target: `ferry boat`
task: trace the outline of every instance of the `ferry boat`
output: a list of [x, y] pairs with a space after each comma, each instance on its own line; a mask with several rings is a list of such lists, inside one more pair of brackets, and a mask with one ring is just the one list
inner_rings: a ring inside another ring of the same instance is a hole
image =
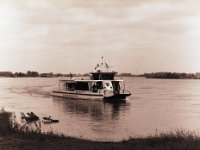
[[[117, 73], [118, 72], [113, 71], [109, 71], [109, 67], [110, 68], [107, 64], [108, 63], [101, 63], [101, 69], [96, 69], [100, 67], [99, 63], [95, 68], [96, 71], [90, 73], [90, 79], [77, 79], [77, 80], [72, 77], [69, 79], [65, 79], [59, 80], [59, 85], [57, 90], [52, 91], [52, 95], [54, 96], [70, 98], [77, 99], [90, 99], [97, 100], [95, 99], [110, 100], [115, 100], [113, 101], [121, 100], [125, 100], [127, 96], [128, 96], [132, 95], [130, 91], [125, 89], [125, 84], [123, 80], [118, 80], [114, 78]], [[105, 69], [103, 72], [102, 68], [103, 66], [107, 68], [106, 72]]]

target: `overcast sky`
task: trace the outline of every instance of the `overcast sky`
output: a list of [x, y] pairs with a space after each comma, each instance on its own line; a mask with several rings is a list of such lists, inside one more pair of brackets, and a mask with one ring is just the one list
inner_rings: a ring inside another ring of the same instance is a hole
[[41, 72], [84, 73], [92, 71], [101, 58], [103, 55], [105, 59], [117, 72], [125, 72], [138, 73], [163, 71], [180, 72], [200, 72], [200, 2], [197, 0], [38, 0], [0, 0], [0, 70], [19, 71], [25, 72], [28, 70], [33, 70]]

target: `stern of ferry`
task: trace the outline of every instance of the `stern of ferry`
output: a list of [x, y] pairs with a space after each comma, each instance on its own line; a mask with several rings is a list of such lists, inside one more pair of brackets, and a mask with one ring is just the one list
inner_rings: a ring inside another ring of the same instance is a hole
[[126, 96], [127, 97], [131, 95], [130, 91], [126, 90], [121, 90], [117, 92], [108, 90], [105, 90], [104, 93], [104, 100], [110, 100], [115, 101], [126, 100]]

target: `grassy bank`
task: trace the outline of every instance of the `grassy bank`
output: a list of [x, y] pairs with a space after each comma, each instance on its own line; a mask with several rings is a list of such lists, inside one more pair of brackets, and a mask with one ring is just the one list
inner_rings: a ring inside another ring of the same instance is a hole
[[193, 132], [189, 132], [178, 130], [176, 132], [168, 133], [164, 133], [143, 137], [134, 138], [127, 140], [119, 142], [98, 142], [86, 140], [79, 139], [70, 137], [65, 137], [61, 135], [57, 135], [51, 132], [47, 133], [38, 132], [38, 131], [27, 130], [21, 129], [19, 125], [15, 122], [13, 120], [12, 114], [8, 112], [2, 111], [0, 114], [0, 149], [11, 150], [26, 150], [24, 149], [33, 150], [60, 150], [64, 149], [71, 150], [130, 150], [171, 150], [200, 150], [200, 138], [199, 134]]

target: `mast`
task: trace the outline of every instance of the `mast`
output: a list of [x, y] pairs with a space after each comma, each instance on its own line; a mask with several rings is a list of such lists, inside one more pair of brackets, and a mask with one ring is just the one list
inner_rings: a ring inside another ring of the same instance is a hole
[[92, 80], [114, 80], [114, 76], [115, 76], [117, 72], [113, 71], [110, 71], [110, 67], [112, 67], [108, 65], [103, 59], [104, 58], [102, 55], [100, 64], [97, 64], [95, 68], [96, 72], [92, 72], [89, 74], [93, 75], [91, 77]]

